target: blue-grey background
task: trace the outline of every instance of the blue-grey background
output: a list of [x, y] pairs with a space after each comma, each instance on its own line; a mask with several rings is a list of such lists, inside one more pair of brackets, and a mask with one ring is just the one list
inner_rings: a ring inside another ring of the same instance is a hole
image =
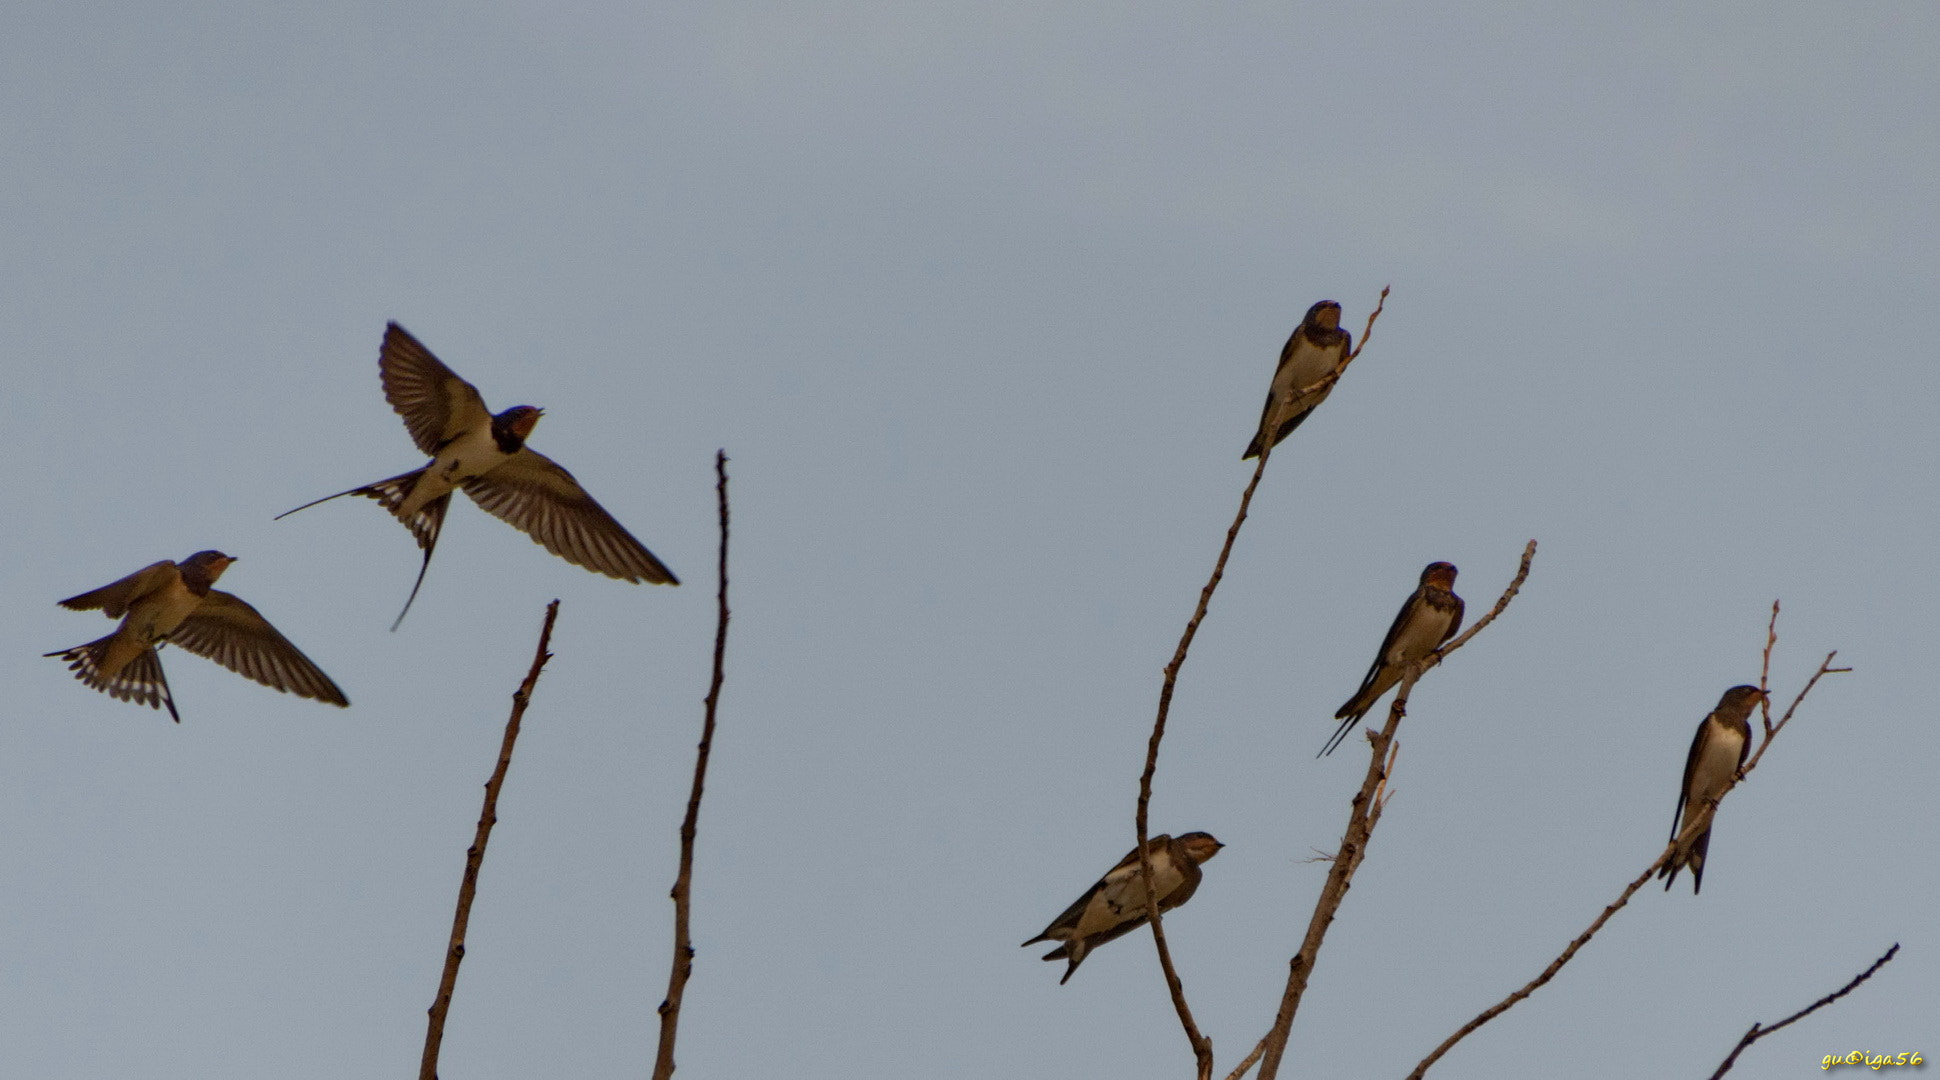
[[[1290, 5], [518, 4], [14, 4], [0, 40], [0, 351], [7, 373], [0, 651], [0, 1075], [43, 1078], [393, 1077], [414, 1071], [480, 792], [547, 599], [563, 599], [554, 650], [507, 781], [444, 1049], [446, 1077], [644, 1076], [671, 942], [670, 887], [713, 631], [713, 451], [733, 458], [735, 623], [696, 873], [696, 965], [679, 1046], [683, 1077], [1186, 1076], [1191, 1064], [1144, 934], [1101, 949], [1069, 984], [1018, 946], [1131, 847], [1135, 790], [1160, 678], [1247, 476], [1244, 448], [1283, 338], [1314, 299], [1338, 298], [1356, 335], [1383, 284], [1395, 290], [1366, 354], [1273, 462], [1181, 684], [1156, 788], [1154, 830], [1209, 829], [1229, 845], [1170, 928], [1186, 987], [1226, 1071], [1265, 1029], [1344, 820], [1365, 744], [1312, 760], [1424, 562], [1450, 559], [1477, 615], [1506, 583], [1526, 538], [1543, 544], [1523, 599], [1416, 692], [1389, 810], [1321, 958], [1290, 1045], [1288, 1075], [1397, 1077], [1461, 1022], [1533, 976], [1663, 845], [1691, 732], [1725, 686], [1754, 679], [1770, 601], [1785, 601], [1773, 679], [1787, 698], [1830, 648], [1857, 670], [1824, 683], [1719, 818], [1706, 893], [1646, 891], [1548, 987], [1452, 1052], [1435, 1076], [1706, 1076], [1741, 1033], [1833, 990], [1898, 939], [1901, 956], [1859, 993], [1750, 1050], [1740, 1073], [1804, 1077], [1847, 1050], [1940, 1052], [1933, 692], [1940, 13], [1930, 5]], [[679, 589], [628, 586], [575, 569], [469, 505], [456, 508], [412, 617], [387, 634], [418, 563], [407, 532], [362, 499], [270, 520], [294, 504], [422, 463], [381, 395], [374, 362], [385, 319], [400, 320], [500, 408], [546, 407], [534, 439], [687, 580]], [[344, 685], [349, 712], [279, 695], [177, 650], [163, 653], [185, 723], [86, 691], [43, 654], [109, 629], [55, 600], [207, 546], [242, 557], [225, 579]]]

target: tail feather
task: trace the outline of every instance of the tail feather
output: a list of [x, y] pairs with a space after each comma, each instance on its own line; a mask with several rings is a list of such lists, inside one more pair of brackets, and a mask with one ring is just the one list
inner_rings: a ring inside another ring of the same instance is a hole
[[145, 649], [113, 676], [103, 677], [101, 666], [115, 635], [111, 634], [93, 642], [45, 655], [67, 661], [77, 680], [116, 699], [167, 709], [174, 721], [181, 722], [155, 648]]
[[421, 587], [452, 496], [448, 493], [429, 502], [406, 523], [418, 538], [423, 554], [420, 570], [406, 604], [391, 627], [392, 632], [397, 631]]
[[427, 467], [327, 496], [299, 506], [278, 516], [276, 521], [304, 509], [347, 495], [371, 498], [400, 521], [412, 534], [423, 554], [420, 570], [406, 604], [390, 629], [396, 631], [412, 605], [423, 581], [450, 503], [450, 492], [432, 499], [407, 517], [399, 512], [415, 489], [419, 480], [427, 471]]

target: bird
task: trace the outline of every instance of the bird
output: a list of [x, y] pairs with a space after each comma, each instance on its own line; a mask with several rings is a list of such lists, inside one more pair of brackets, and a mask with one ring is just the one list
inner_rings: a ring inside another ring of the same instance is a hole
[[627, 582], [679, 585], [677, 577], [588, 494], [564, 467], [524, 445], [544, 410], [523, 404], [493, 415], [474, 386], [456, 374], [399, 324], [390, 322], [380, 350], [379, 368], [386, 399], [401, 417], [414, 443], [433, 460], [422, 468], [305, 503], [277, 518], [350, 494], [374, 499], [408, 528], [423, 551], [421, 567], [408, 601], [391, 627], [396, 631], [422, 585], [454, 491], [462, 488], [482, 509], [528, 534], [536, 542], [571, 563]]
[[1339, 327], [1341, 308], [1336, 301], [1323, 300], [1312, 305], [1283, 348], [1262, 413], [1259, 428], [1241, 459], [1250, 460], [1283, 441], [1332, 392], [1332, 384], [1304, 396], [1298, 392], [1320, 381], [1337, 368], [1351, 352], [1351, 334]]
[[[1070, 961], [1059, 985], [1066, 983], [1091, 950], [1147, 923], [1148, 906], [1136, 847], [1037, 936], [1021, 944], [1026, 947], [1049, 940], [1062, 943], [1041, 959], [1048, 961], [1066, 958]], [[1159, 907], [1162, 913], [1181, 906], [1194, 894], [1202, 879], [1201, 864], [1216, 855], [1223, 845], [1207, 832], [1188, 832], [1175, 839], [1166, 834], [1148, 839], [1145, 847], [1150, 857], [1154, 890], [1160, 894]]]
[[181, 723], [156, 650], [171, 643], [274, 689], [342, 707], [350, 704], [338, 686], [249, 604], [211, 586], [236, 559], [217, 550], [203, 550], [178, 563], [164, 559], [100, 588], [58, 602], [76, 611], [97, 610], [122, 621], [113, 633], [90, 643], [44, 655], [65, 660], [79, 681], [114, 698], [166, 709], [177, 723]]
[[1427, 659], [1462, 627], [1464, 612], [1463, 600], [1452, 591], [1458, 568], [1447, 562], [1432, 562], [1422, 571], [1418, 588], [1402, 605], [1358, 691], [1334, 715], [1342, 723], [1318, 756], [1330, 755], [1350, 730], [1374, 705], [1376, 701], [1402, 678], [1408, 668]]
[[1757, 687], [1741, 684], [1725, 691], [1714, 710], [1700, 722], [1688, 755], [1670, 838], [1676, 849], [1659, 873], [1669, 891], [1680, 868], [1690, 867], [1695, 895], [1699, 894], [1716, 804], [1737, 777], [1750, 749], [1751, 731], [1747, 716], [1767, 695]]

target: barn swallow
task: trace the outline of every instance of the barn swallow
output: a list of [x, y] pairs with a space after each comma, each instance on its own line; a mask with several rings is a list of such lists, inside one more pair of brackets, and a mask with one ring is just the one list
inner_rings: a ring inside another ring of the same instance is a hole
[[524, 445], [544, 411], [523, 404], [492, 415], [474, 386], [458, 376], [398, 324], [389, 323], [380, 352], [380, 373], [387, 400], [402, 419], [417, 447], [434, 459], [423, 468], [303, 504], [280, 517], [348, 494], [373, 498], [408, 528], [424, 553], [419, 574], [404, 609], [391, 627], [395, 630], [414, 601], [437, 542], [453, 490], [462, 488], [481, 508], [524, 532], [548, 550], [574, 564], [624, 581], [677, 585], [679, 579], [585, 491], [565, 468]]
[[1680, 868], [1690, 866], [1695, 896], [1699, 891], [1716, 804], [1736, 777], [1750, 750], [1751, 737], [1748, 715], [1766, 695], [1756, 687], [1741, 684], [1725, 691], [1715, 709], [1700, 723], [1688, 755], [1671, 838], [1677, 849], [1659, 873], [1668, 892]]
[[[1148, 906], [1136, 847], [1131, 852], [1037, 936], [1022, 944], [1027, 947], [1042, 941], [1055, 941], [1063, 943], [1042, 958], [1047, 961], [1068, 958], [1069, 963], [1060, 985], [1068, 980], [1092, 949], [1144, 925], [1148, 920]], [[1215, 855], [1223, 845], [1206, 832], [1191, 832], [1174, 839], [1167, 835], [1150, 838], [1146, 845], [1152, 866], [1153, 887], [1161, 895], [1159, 906], [1162, 914], [1185, 903], [1197, 889], [1202, 877], [1201, 864]]]
[[1318, 756], [1330, 755], [1350, 730], [1373, 707], [1376, 701], [1402, 678], [1408, 668], [1429, 658], [1439, 646], [1459, 631], [1464, 615], [1464, 602], [1452, 590], [1458, 569], [1448, 562], [1434, 562], [1423, 570], [1417, 590], [1404, 602], [1381, 645], [1375, 659], [1356, 694], [1334, 716], [1343, 722]]
[[106, 586], [60, 601], [60, 606], [79, 611], [101, 609], [109, 617], [123, 620], [114, 632], [93, 642], [45, 655], [64, 659], [80, 681], [117, 699], [166, 708], [177, 723], [181, 722], [156, 651], [169, 642], [272, 688], [342, 707], [349, 704], [339, 688], [249, 604], [211, 586], [236, 559], [215, 550], [204, 550], [179, 563], [164, 559]]
[[1254, 459], [1265, 448], [1277, 446], [1332, 392], [1331, 384], [1305, 397], [1297, 392], [1323, 379], [1339, 365], [1351, 351], [1351, 334], [1338, 326], [1342, 308], [1336, 301], [1324, 300], [1314, 304], [1284, 345], [1263, 411], [1259, 427], [1241, 460]]

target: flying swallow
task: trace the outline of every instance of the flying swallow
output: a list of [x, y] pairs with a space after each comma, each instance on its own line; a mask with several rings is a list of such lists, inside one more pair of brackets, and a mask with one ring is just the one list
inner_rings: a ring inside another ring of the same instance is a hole
[[1422, 572], [1417, 590], [1404, 602], [1381, 645], [1374, 661], [1356, 694], [1337, 711], [1335, 718], [1344, 721], [1318, 756], [1329, 755], [1373, 706], [1377, 700], [1400, 680], [1408, 668], [1428, 658], [1460, 629], [1464, 614], [1464, 602], [1452, 590], [1458, 568], [1444, 561], [1429, 564]]
[[1688, 755], [1671, 837], [1677, 848], [1660, 872], [1668, 892], [1680, 868], [1690, 866], [1695, 894], [1699, 893], [1716, 803], [1732, 783], [1750, 751], [1751, 736], [1748, 715], [1766, 695], [1756, 687], [1741, 684], [1725, 691], [1715, 709], [1700, 723]]
[[1297, 392], [1323, 379], [1339, 365], [1351, 351], [1351, 334], [1338, 326], [1342, 308], [1336, 301], [1324, 300], [1314, 304], [1284, 346], [1262, 414], [1259, 428], [1243, 455], [1242, 460], [1253, 459], [1265, 448], [1277, 446], [1332, 392], [1332, 384], [1304, 397]]
[[78, 680], [117, 699], [166, 709], [180, 723], [156, 649], [169, 642], [272, 688], [342, 707], [349, 704], [339, 688], [249, 604], [211, 586], [235, 559], [215, 550], [204, 550], [181, 562], [162, 560], [106, 586], [58, 602], [69, 610], [101, 610], [109, 617], [123, 620], [114, 632], [96, 641], [46, 655], [66, 660]]
[[348, 494], [373, 498], [408, 528], [424, 553], [415, 587], [392, 628], [396, 629], [414, 601], [433, 553], [454, 489], [462, 489], [483, 509], [526, 533], [535, 541], [571, 563], [624, 581], [678, 585], [677, 577], [592, 498], [565, 468], [524, 445], [543, 411], [523, 404], [492, 415], [474, 386], [457, 375], [397, 323], [389, 323], [380, 352], [380, 373], [387, 401], [400, 416], [419, 449], [434, 459], [423, 468], [303, 504], [280, 517]]
[[[1092, 949], [1144, 925], [1148, 920], [1148, 906], [1136, 847], [1039, 935], [1022, 944], [1026, 947], [1046, 940], [1063, 943], [1042, 958], [1047, 961], [1068, 958], [1069, 963], [1060, 985], [1068, 980]], [[1161, 914], [1185, 903], [1197, 889], [1202, 877], [1201, 864], [1215, 855], [1223, 845], [1206, 832], [1191, 832], [1174, 839], [1165, 834], [1148, 839], [1146, 847], [1151, 859], [1153, 887], [1160, 895]]]

